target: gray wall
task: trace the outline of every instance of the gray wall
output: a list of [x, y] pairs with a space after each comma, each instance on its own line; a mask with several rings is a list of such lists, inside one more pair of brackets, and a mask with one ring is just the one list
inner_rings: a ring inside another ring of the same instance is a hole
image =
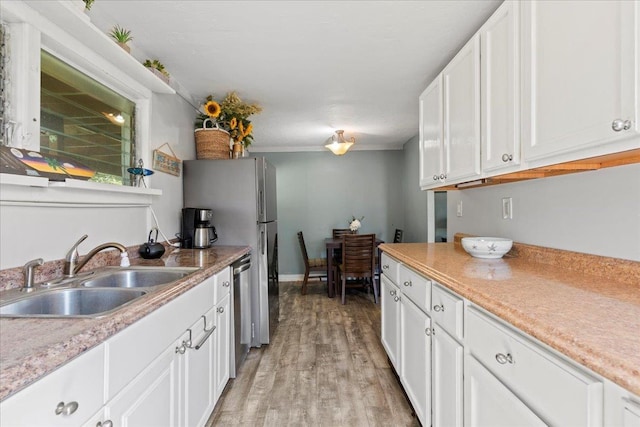
[[[640, 163], [593, 171], [480, 188], [448, 192], [448, 234], [450, 238], [456, 232], [507, 237], [519, 242], [579, 252], [640, 261]], [[502, 197], [511, 197], [513, 201], [513, 220], [502, 220]], [[461, 218], [456, 217], [456, 206], [460, 200], [463, 204], [463, 214]]]
[[419, 183], [419, 155], [418, 136], [416, 136], [404, 144], [403, 157], [403, 196], [404, 216], [404, 242], [427, 242], [427, 193], [420, 190]]
[[325, 257], [324, 238], [330, 236], [332, 228], [347, 228], [352, 215], [358, 217], [365, 216], [359, 233], [374, 233], [385, 241], [392, 241], [395, 228], [403, 228], [403, 210], [402, 183], [403, 151], [352, 151], [343, 156], [338, 157], [329, 152], [257, 153], [252, 154], [265, 157], [277, 168], [279, 268], [281, 275], [302, 274], [305, 270], [297, 239], [297, 231], [303, 231], [308, 252], [311, 258]]

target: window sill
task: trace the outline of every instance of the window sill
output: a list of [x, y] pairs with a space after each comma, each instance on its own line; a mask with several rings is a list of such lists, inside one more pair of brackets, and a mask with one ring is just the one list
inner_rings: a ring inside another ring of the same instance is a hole
[[0, 174], [0, 205], [47, 206], [151, 206], [154, 196], [162, 196], [162, 190], [156, 189], [121, 186], [70, 179], [60, 182], [49, 181], [45, 178], [14, 175], [8, 174]]

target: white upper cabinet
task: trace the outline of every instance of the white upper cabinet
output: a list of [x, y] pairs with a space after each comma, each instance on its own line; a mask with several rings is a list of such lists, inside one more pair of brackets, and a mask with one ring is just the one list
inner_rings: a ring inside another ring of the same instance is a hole
[[638, 73], [636, 64], [638, 59], [638, 1], [614, 0], [580, 2], [558, 1], [522, 1], [522, 78], [523, 82], [522, 107], [523, 116], [522, 131], [524, 159], [533, 167], [591, 157], [640, 147], [638, 136]]
[[419, 131], [420, 157], [420, 186], [423, 188], [430, 186], [438, 186], [444, 181], [443, 158], [442, 111], [443, 113], [442, 75], [439, 75], [427, 88], [419, 97], [420, 123]]
[[480, 39], [477, 33], [458, 53], [442, 72], [442, 78], [444, 102], [443, 126], [445, 181], [453, 183], [462, 179], [477, 177], [480, 173]]
[[482, 170], [507, 172], [517, 168], [520, 163], [520, 105], [519, 96], [520, 92], [519, 55], [519, 2], [505, 1], [480, 30], [481, 54], [481, 111], [482, 123], [481, 136]]

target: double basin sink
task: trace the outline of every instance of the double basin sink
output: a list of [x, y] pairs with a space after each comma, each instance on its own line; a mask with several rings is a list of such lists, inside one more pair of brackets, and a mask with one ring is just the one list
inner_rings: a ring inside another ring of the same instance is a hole
[[0, 293], [0, 317], [31, 317], [46, 318], [83, 317], [96, 318], [111, 314], [157, 287], [168, 285], [195, 272], [199, 268], [177, 267], [108, 267], [80, 276], [71, 280], [66, 279], [58, 283], [42, 285], [32, 292], [8, 291]]

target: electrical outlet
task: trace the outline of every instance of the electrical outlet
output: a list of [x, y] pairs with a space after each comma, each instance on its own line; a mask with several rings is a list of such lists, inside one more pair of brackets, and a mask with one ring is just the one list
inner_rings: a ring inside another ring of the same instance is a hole
[[513, 219], [513, 212], [512, 199], [513, 198], [510, 197], [506, 198], [502, 198], [502, 218], [505, 219]]
[[457, 214], [456, 212], [457, 217], [462, 217], [463, 215], [463, 202], [461, 201], [460, 200], [457, 204]]

